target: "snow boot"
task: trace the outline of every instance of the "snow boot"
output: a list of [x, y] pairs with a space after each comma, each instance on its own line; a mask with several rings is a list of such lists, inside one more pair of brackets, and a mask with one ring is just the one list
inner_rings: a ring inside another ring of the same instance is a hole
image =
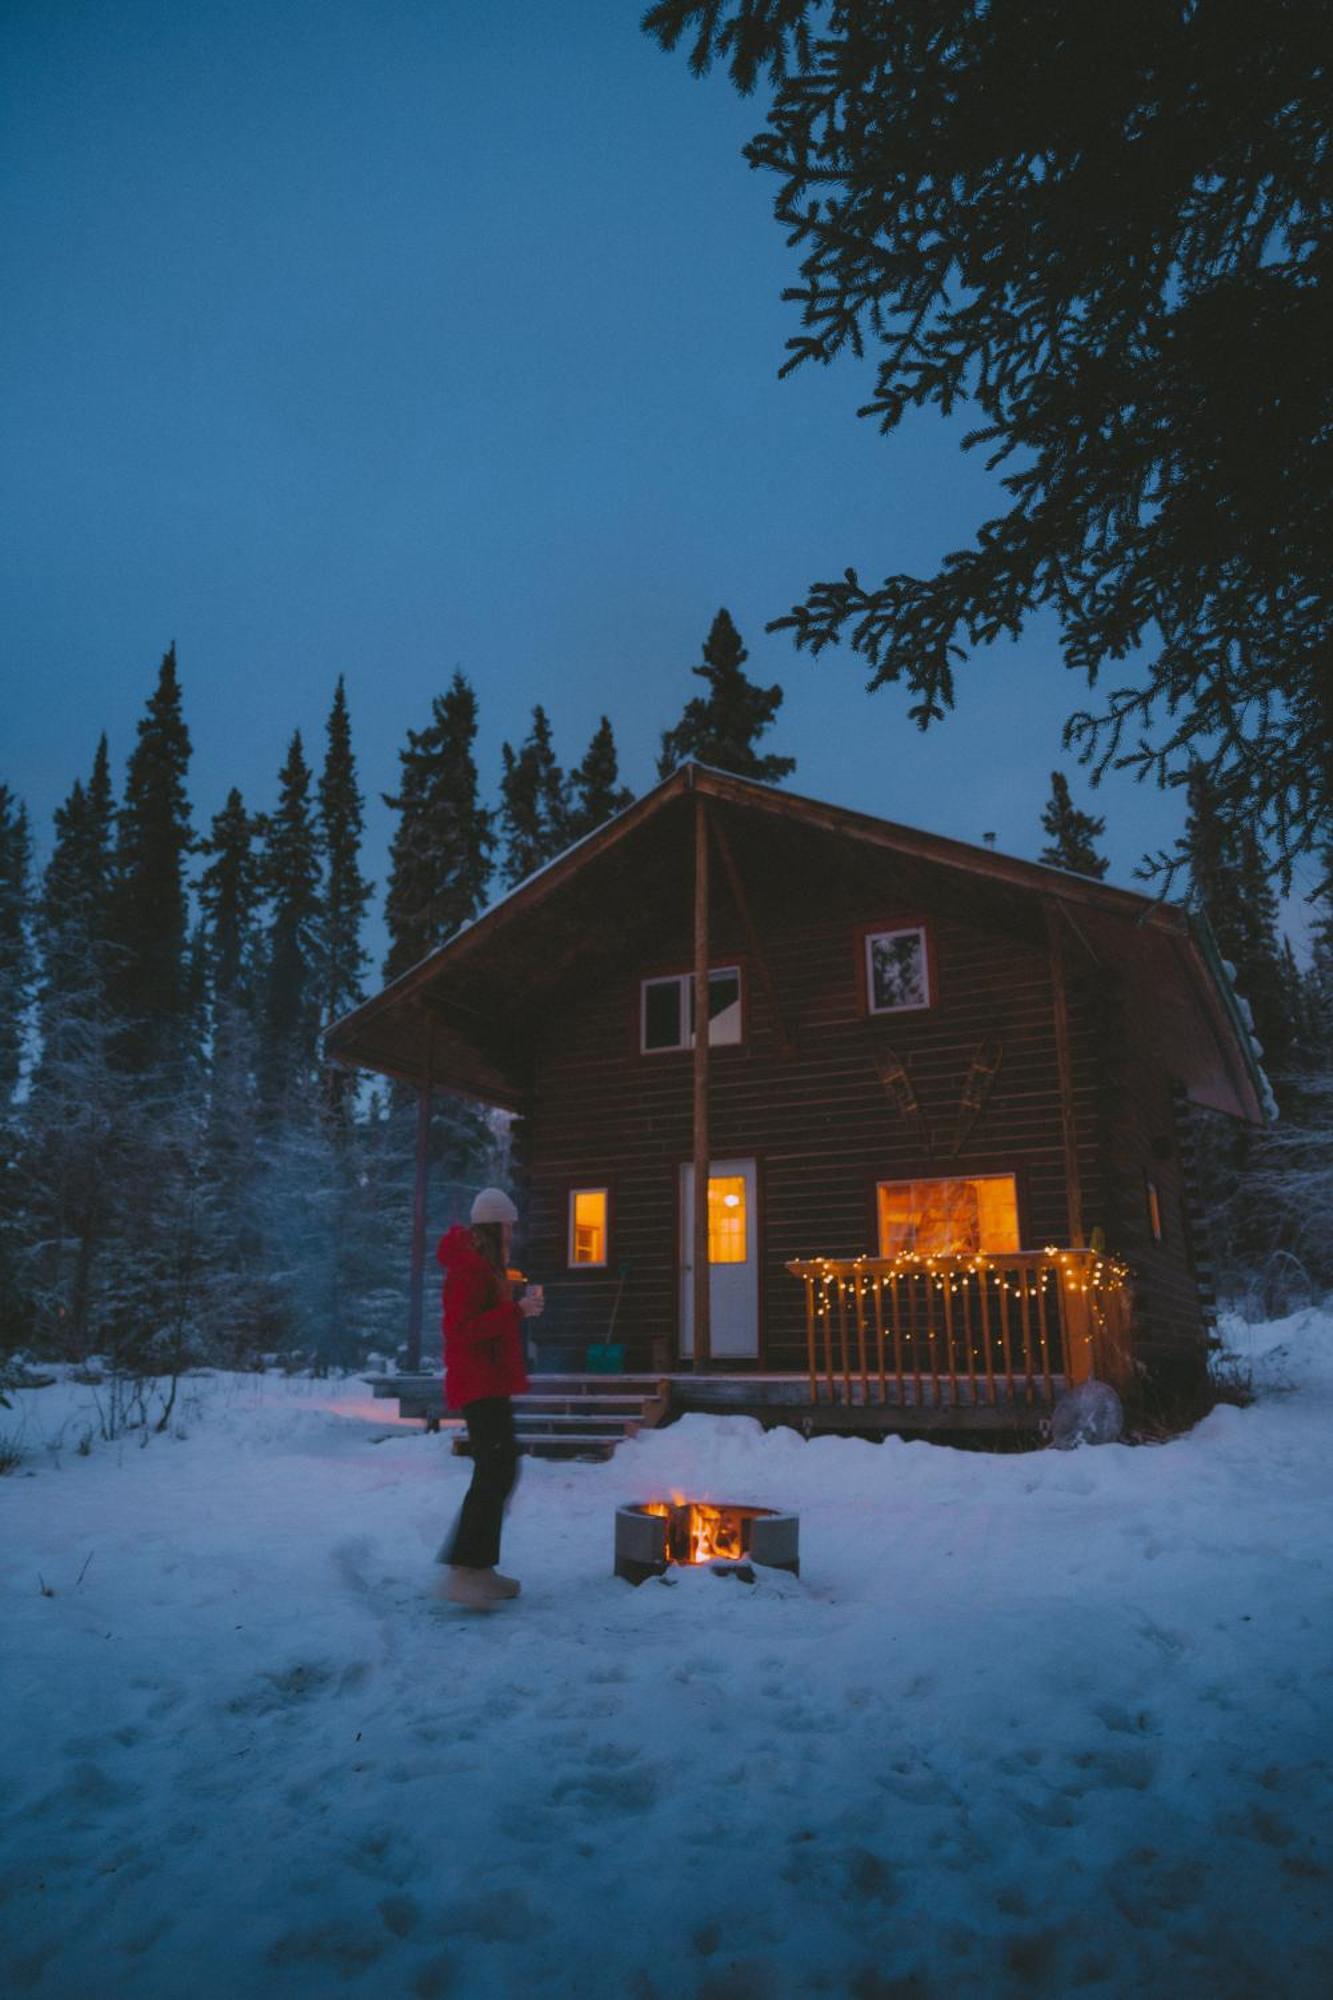
[[521, 1588], [519, 1581], [492, 1569], [488, 1574], [500, 1598], [511, 1599], [519, 1596]]

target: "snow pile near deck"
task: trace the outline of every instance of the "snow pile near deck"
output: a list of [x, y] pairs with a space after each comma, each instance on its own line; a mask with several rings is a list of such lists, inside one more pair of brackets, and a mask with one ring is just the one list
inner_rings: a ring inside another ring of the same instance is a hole
[[[916, 1444], [801, 1439], [739, 1419], [691, 1418], [625, 1448], [609, 1466], [527, 1465], [510, 1521], [505, 1562], [525, 1580], [522, 1600], [483, 1618], [433, 1604], [431, 1559], [469, 1474], [441, 1439], [390, 1421], [360, 1385], [217, 1376], [187, 1383], [177, 1435], [77, 1449], [91, 1393], [70, 1384], [24, 1393], [0, 1430], [24, 1433], [25, 1467], [0, 1485], [6, 1717], [0, 1754], [0, 1978], [13, 1994], [131, 1996], [578, 1995], [703, 2000], [1018, 1994], [1322, 1996], [1333, 1986], [1329, 1765], [1333, 1750], [1333, 1317], [1309, 1313], [1231, 1336], [1265, 1390], [1252, 1409], [1219, 1408], [1194, 1434], [1165, 1447], [996, 1456]], [[803, 1578], [763, 1572], [754, 1586], [701, 1571], [635, 1589], [611, 1576], [614, 1505], [670, 1492], [800, 1509]]]

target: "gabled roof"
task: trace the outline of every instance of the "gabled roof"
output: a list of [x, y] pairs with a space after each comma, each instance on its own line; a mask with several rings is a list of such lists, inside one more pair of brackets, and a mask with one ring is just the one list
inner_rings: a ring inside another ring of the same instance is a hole
[[337, 1062], [463, 1092], [508, 1108], [519, 1108], [526, 1085], [526, 1060], [516, 1022], [522, 1011], [521, 994], [535, 993], [599, 960], [610, 965], [629, 948], [627, 923], [651, 930], [654, 900], [669, 894], [690, 834], [689, 798], [702, 793], [729, 824], [752, 826], [768, 845], [782, 838], [899, 856], [940, 880], [993, 888], [1002, 898], [1034, 898], [1059, 913], [1078, 949], [1112, 965], [1128, 984], [1130, 1008], [1150, 1011], [1160, 1054], [1197, 1101], [1261, 1123], [1272, 1100], [1242, 1013], [1207, 925], [1179, 905], [686, 762], [635, 802], [523, 881], [438, 948], [326, 1031], [326, 1052]]

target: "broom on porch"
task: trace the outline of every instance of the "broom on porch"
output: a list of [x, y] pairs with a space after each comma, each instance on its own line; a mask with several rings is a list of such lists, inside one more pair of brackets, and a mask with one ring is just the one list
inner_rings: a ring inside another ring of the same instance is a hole
[[612, 1305], [606, 1341], [598, 1343], [591, 1343], [587, 1350], [586, 1364], [589, 1373], [622, 1373], [624, 1368], [624, 1348], [614, 1340], [616, 1324], [625, 1287], [631, 1268], [627, 1262], [619, 1267], [618, 1282]]

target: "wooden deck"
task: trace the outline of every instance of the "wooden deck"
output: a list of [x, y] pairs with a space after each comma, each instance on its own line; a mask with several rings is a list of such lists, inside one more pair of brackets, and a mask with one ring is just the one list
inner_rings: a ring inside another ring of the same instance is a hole
[[[1039, 1433], [1069, 1382], [1062, 1372], [1032, 1386], [1016, 1381], [1012, 1394], [985, 1395], [973, 1383], [889, 1378], [883, 1399], [874, 1381], [866, 1397], [854, 1377], [849, 1394], [829, 1393], [821, 1380], [812, 1392], [808, 1374], [789, 1372], [710, 1372], [604, 1374], [567, 1372], [533, 1375], [529, 1393], [514, 1399], [520, 1449], [537, 1457], [606, 1457], [629, 1437], [688, 1413], [747, 1415], [770, 1427], [784, 1425], [807, 1434], [884, 1435]], [[423, 1419], [428, 1430], [437, 1431], [445, 1420], [456, 1433], [455, 1450], [467, 1452], [460, 1420], [446, 1417], [439, 1374], [383, 1375], [366, 1377], [377, 1398], [396, 1399], [401, 1417]]]
[[890, 1258], [798, 1259], [785, 1268], [805, 1286], [808, 1394], [812, 1405], [923, 1411], [1051, 1407], [1066, 1388], [1095, 1376], [1123, 1390], [1130, 1372], [1128, 1271], [1100, 1250], [1047, 1247], [1039, 1251], [938, 1254], [901, 1253]]

